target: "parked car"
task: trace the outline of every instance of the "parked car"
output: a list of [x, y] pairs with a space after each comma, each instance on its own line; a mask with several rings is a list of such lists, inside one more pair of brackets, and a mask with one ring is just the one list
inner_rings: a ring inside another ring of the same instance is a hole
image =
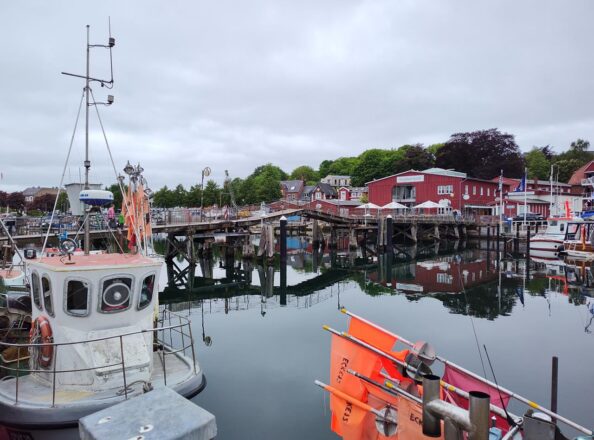
[[[528, 212], [525, 217], [527, 222], [528, 221], [540, 221], [544, 220], [544, 216], [541, 214], [534, 213]], [[521, 214], [514, 217], [513, 216], [513, 221], [524, 221], [524, 214]]]

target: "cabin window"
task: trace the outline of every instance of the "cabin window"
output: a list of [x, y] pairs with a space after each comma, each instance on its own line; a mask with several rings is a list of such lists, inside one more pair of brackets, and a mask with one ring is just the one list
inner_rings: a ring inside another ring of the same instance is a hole
[[144, 279], [140, 293], [138, 308], [140, 310], [144, 309], [151, 303], [154, 291], [155, 285], [155, 274], [148, 276]]
[[54, 311], [51, 293], [51, 283], [49, 278], [45, 274], [41, 279], [41, 283], [44, 302], [45, 309], [50, 316], [54, 317]]
[[31, 278], [31, 283], [33, 299], [34, 304], [36, 305], [39, 310], [42, 310], [41, 291], [40, 280], [39, 276], [37, 272], [33, 272]]
[[66, 286], [66, 295], [65, 299], [66, 305], [66, 313], [75, 316], [86, 316], [89, 312], [89, 284], [87, 281], [79, 280], [68, 280]]
[[560, 231], [563, 232], [565, 229], [565, 224], [561, 223], [559, 226]]
[[100, 311], [106, 313], [113, 313], [123, 311], [129, 308], [132, 292], [132, 278], [125, 276], [118, 276], [107, 279], [102, 282], [102, 289], [100, 305]]

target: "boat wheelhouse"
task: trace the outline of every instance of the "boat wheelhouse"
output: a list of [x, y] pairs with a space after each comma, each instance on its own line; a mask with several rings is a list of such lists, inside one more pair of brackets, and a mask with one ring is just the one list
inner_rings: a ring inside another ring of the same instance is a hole
[[75, 428], [79, 418], [156, 387], [168, 386], [188, 398], [197, 394], [205, 385], [202, 372], [194, 357], [193, 342], [189, 321], [168, 311], [158, 313], [157, 290], [161, 261], [137, 254], [93, 254], [83, 255], [45, 257], [29, 262], [33, 321], [30, 342], [25, 344], [0, 342], [1, 349], [11, 348], [30, 355], [29, 367], [2, 366], [4, 378], [0, 383], [0, 424], [10, 429], [24, 429], [35, 438], [49, 438], [46, 431], [61, 429]]
[[556, 258], [563, 249], [564, 243], [567, 237], [571, 237], [575, 235], [577, 226], [569, 226], [580, 224], [584, 222], [582, 218], [560, 217], [547, 218], [547, 225], [545, 231], [537, 234], [530, 239], [530, 255], [542, 258]]
[[594, 260], [594, 221], [582, 221], [580, 222], [571, 222], [568, 227], [564, 242], [564, 247], [563, 254], [574, 259], [579, 260], [591, 261]]

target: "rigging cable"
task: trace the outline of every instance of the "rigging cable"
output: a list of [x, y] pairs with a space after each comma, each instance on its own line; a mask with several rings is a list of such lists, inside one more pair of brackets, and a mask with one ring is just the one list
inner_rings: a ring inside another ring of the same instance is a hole
[[59, 183], [58, 190], [52, 211], [52, 214], [49, 222], [40, 257], [43, 253], [47, 245], [55, 214], [64, 179], [69, 161], [79, 120], [81, 110], [84, 96], [85, 96], [85, 90], [84, 88], [79, 105], [78, 111], [68, 151], [61, 178]]
[[[114, 174], [122, 195], [123, 202], [128, 206], [129, 202], [127, 199], [127, 196], [120, 179], [118, 179], [118, 175], [117, 171], [113, 157], [100, 115], [94, 96], [93, 91], [91, 90], [91, 95], [98, 119], [102, 132], [110, 159], [113, 168]], [[141, 238], [139, 229], [136, 220], [132, 225], [135, 234], [138, 240]], [[149, 253], [145, 249], [145, 254]], [[138, 248], [142, 249], [141, 244]]]
[[[480, 348], [480, 346], [476, 330], [474, 323], [474, 320], [468, 309], [467, 313], [469, 317], [471, 322], [477, 349], [481, 363], [483, 371], [484, 377], [487, 378], [485, 366]], [[465, 298], [466, 305], [469, 307], [468, 297], [464, 286], [464, 282], [462, 276], [460, 268], [461, 264], [461, 256], [457, 255], [457, 260], [458, 273], [460, 281], [460, 285]]]

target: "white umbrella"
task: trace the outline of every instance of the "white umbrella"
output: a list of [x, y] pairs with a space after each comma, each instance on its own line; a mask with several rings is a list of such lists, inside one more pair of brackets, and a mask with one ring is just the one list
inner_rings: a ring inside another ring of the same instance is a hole
[[382, 206], [381, 210], [382, 209], [407, 209], [407, 206], [404, 205], [394, 201]]
[[443, 208], [443, 206], [439, 204], [432, 201], [426, 201], [424, 202], [413, 207], [413, 208], [418, 209], [422, 208], [424, 209], [439, 208]]
[[355, 207], [355, 209], [381, 209], [381, 207], [373, 203], [369, 202]]

